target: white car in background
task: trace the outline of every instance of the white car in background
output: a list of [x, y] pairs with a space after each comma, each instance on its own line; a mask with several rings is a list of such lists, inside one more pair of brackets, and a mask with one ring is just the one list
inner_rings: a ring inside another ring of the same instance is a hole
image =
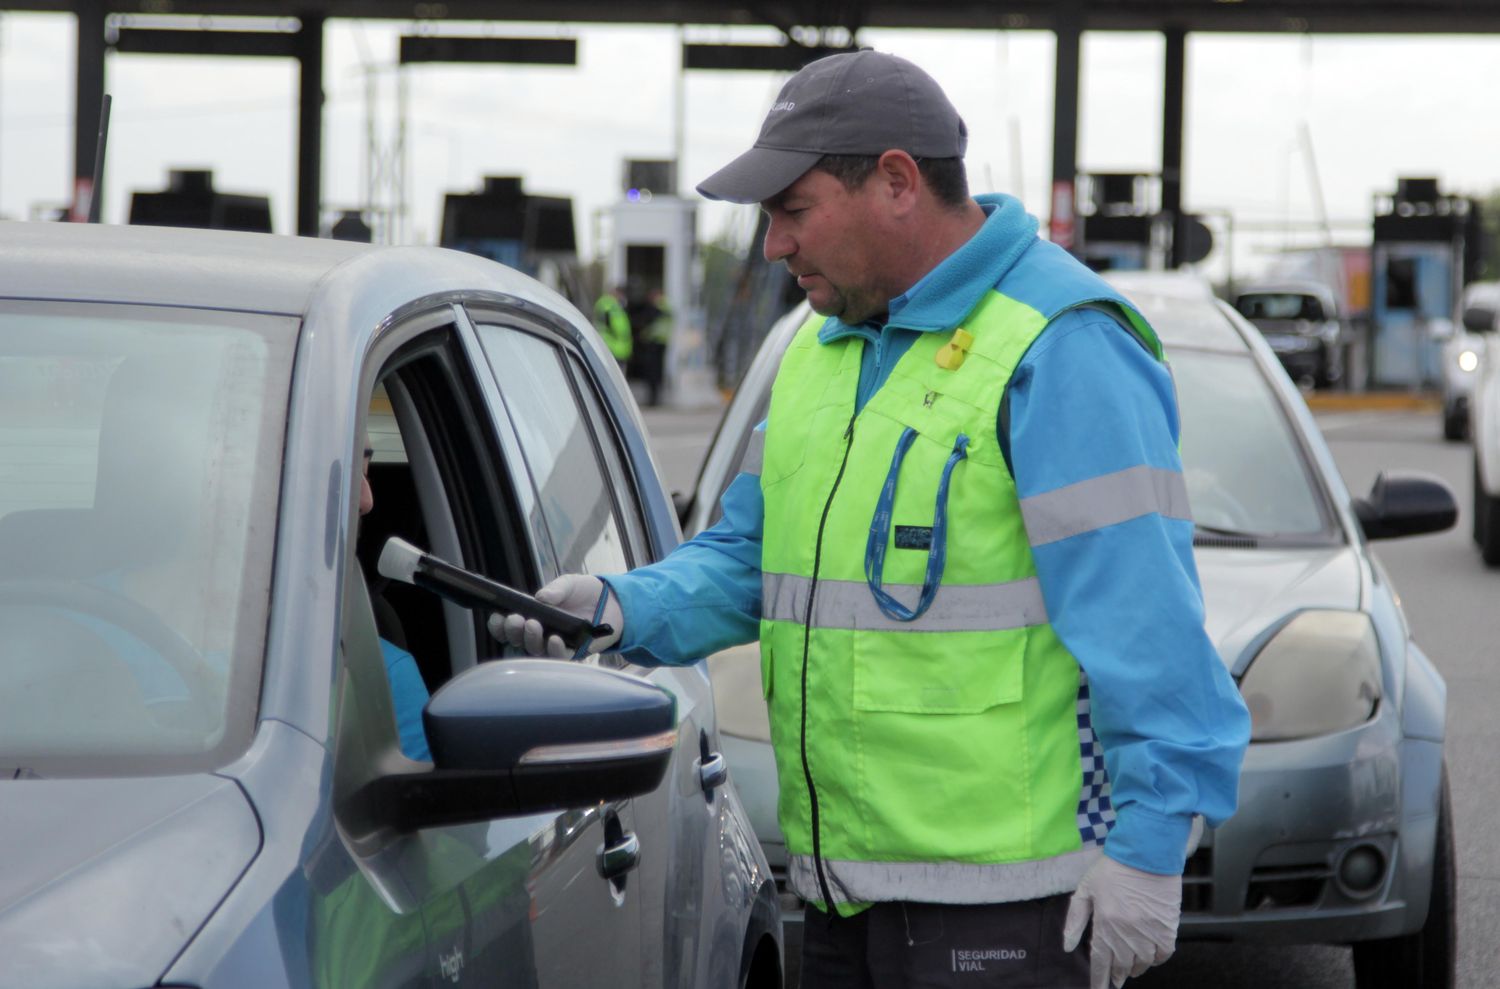
[[[1404, 472], [1383, 472], [1365, 497], [1350, 496], [1307, 406], [1261, 333], [1196, 279], [1172, 275], [1111, 273], [1110, 279], [1152, 319], [1172, 364], [1184, 422], [1181, 444], [1210, 633], [1252, 711], [1252, 740], [1243, 766], [1237, 815], [1210, 832], [1186, 866], [1181, 934], [1185, 939], [1354, 944], [1357, 989], [1453, 986], [1455, 928], [1453, 834], [1443, 753], [1446, 695], [1444, 680], [1410, 635], [1397, 598], [1368, 541], [1444, 530], [1456, 522], [1457, 502], [1441, 480]], [[786, 849], [776, 821], [777, 785], [757, 647], [749, 644], [708, 657], [725, 756], [782, 893], [789, 986], [796, 985], [801, 906], [785, 887]], [[683, 518], [688, 535], [717, 521], [720, 495], [737, 474], [753, 426], [763, 420], [780, 356], [809, 312], [804, 304], [772, 328], [727, 410]], [[1495, 387], [1493, 424], [1500, 428], [1500, 387]], [[1497, 446], [1494, 479], [1500, 505], [1500, 450]]]
[[1500, 329], [1500, 282], [1471, 284], [1465, 294], [1462, 322], [1465, 330], [1486, 345], [1480, 349], [1469, 404], [1469, 426], [1474, 448], [1472, 534], [1485, 563], [1492, 567], [1500, 567], [1500, 344], [1490, 343]]
[[[1461, 310], [1466, 315], [1470, 309], [1478, 310], [1472, 321], [1466, 317], [1443, 342], [1441, 363], [1442, 425], [1445, 439], [1459, 441], [1471, 436], [1471, 402], [1486, 347], [1486, 335], [1494, 330], [1493, 312], [1500, 310], [1500, 282], [1473, 282], [1465, 288]], [[1486, 320], [1484, 312], [1492, 314]]]

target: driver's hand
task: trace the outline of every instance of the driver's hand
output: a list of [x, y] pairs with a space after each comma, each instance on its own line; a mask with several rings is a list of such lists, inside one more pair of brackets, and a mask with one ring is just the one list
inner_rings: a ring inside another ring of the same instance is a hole
[[[590, 654], [603, 652], [619, 640], [623, 627], [623, 613], [617, 599], [609, 590], [608, 585], [597, 577], [583, 574], [567, 574], [558, 577], [541, 588], [535, 595], [538, 600], [593, 622], [602, 602], [603, 610], [596, 622], [609, 625], [613, 631], [609, 635], [591, 640], [584, 651]], [[519, 614], [494, 612], [489, 617], [487, 626], [492, 636], [499, 641], [524, 650], [528, 655], [570, 658], [576, 652], [557, 635], [546, 635], [542, 623]]]

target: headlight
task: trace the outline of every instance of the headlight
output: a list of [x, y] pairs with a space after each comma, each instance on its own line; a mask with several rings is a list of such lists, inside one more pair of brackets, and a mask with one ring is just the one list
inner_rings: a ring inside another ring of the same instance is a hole
[[1281, 741], [1331, 733], [1363, 723], [1373, 717], [1382, 693], [1379, 648], [1373, 625], [1364, 613], [1345, 611], [1317, 610], [1301, 612], [1274, 634], [1253, 659], [1241, 680], [1240, 688], [1252, 718], [1252, 741]]
[[1472, 372], [1476, 370], [1479, 362], [1477, 353], [1473, 350], [1465, 349], [1458, 354], [1457, 359], [1457, 364], [1460, 370], [1466, 372]]

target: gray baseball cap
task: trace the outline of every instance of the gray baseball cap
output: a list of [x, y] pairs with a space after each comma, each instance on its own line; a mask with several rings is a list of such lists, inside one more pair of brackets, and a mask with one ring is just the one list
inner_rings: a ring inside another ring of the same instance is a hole
[[775, 195], [796, 181], [826, 154], [878, 155], [895, 148], [918, 158], [962, 158], [967, 146], [967, 127], [936, 81], [916, 65], [898, 56], [868, 50], [833, 54], [810, 63], [786, 81], [767, 115], [754, 146], [696, 187], [705, 198], [740, 203], [758, 203]]

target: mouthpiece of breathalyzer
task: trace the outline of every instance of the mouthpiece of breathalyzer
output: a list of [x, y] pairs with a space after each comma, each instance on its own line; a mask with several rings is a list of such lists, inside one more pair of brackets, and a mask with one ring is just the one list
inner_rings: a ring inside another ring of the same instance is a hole
[[548, 635], [557, 635], [569, 646], [576, 648], [591, 638], [603, 638], [614, 633], [608, 624], [595, 625], [589, 620], [542, 602], [530, 595], [466, 570], [425, 552], [407, 541], [393, 535], [385, 543], [376, 568], [382, 576], [428, 590], [463, 607], [518, 614], [541, 623]]

